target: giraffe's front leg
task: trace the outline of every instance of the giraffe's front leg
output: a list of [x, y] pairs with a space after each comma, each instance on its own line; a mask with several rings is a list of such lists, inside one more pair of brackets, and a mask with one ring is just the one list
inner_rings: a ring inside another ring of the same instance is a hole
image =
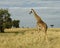
[[39, 33], [41, 31], [41, 27], [39, 26], [37, 26], [37, 29]]
[[37, 23], [36, 27], [37, 25], [37, 31], [40, 32], [41, 31], [41, 27], [40, 24]]

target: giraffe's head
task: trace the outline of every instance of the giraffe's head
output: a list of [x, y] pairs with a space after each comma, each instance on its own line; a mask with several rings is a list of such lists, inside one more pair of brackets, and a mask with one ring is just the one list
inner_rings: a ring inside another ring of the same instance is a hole
[[33, 10], [32, 8], [31, 11], [29, 13], [30, 15], [33, 11]]

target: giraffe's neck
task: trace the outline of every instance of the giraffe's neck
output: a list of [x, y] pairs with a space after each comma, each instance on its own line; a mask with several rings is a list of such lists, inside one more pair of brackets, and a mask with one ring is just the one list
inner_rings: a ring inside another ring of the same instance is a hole
[[41, 21], [41, 19], [34, 10], [32, 10], [35, 17], [37, 21], [37, 22]]

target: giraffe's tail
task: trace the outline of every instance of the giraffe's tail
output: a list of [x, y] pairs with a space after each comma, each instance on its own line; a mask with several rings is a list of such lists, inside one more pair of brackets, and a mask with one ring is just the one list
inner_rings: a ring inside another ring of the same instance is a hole
[[46, 24], [45, 33], [46, 34], [47, 34], [48, 26]]

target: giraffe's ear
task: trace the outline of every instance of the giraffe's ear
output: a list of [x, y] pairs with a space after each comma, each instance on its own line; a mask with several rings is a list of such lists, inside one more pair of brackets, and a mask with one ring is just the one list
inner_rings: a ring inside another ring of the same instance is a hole
[[31, 14], [33, 12], [31, 11], [28, 13]]

